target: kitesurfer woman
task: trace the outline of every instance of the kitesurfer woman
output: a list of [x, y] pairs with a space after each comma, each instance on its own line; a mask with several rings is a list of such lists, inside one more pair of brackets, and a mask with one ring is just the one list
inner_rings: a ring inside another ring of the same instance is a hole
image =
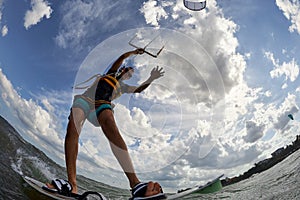
[[111, 149], [121, 166], [129, 181], [129, 184], [132, 189], [133, 200], [136, 197], [151, 197], [156, 196], [159, 198], [164, 195], [159, 184], [155, 182], [141, 183], [136, 174], [126, 145], [118, 129], [113, 113], [111, 101], [126, 93], [139, 93], [146, 89], [153, 81], [163, 76], [164, 72], [163, 69], [158, 66], [152, 70], [149, 78], [139, 86], [132, 86], [126, 84], [122, 81], [130, 79], [134, 72], [133, 67], [121, 67], [125, 59], [133, 55], [144, 54], [144, 49], [137, 49], [123, 54], [112, 64], [107, 73], [97, 78], [97, 80], [81, 95], [75, 95], [69, 118], [65, 140], [65, 155], [68, 179], [69, 182], [72, 186], [72, 193], [77, 193], [78, 191], [76, 179], [76, 163], [78, 152], [78, 147], [79, 137], [84, 123], [86, 119], [96, 126], [100, 126], [107, 139], [109, 140]]

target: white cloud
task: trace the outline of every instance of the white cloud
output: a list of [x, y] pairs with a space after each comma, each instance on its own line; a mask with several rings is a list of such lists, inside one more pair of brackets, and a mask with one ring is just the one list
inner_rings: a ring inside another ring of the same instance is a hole
[[257, 125], [255, 122], [251, 121], [247, 121], [246, 123], [247, 135], [243, 137], [246, 142], [250, 142], [251, 143], [255, 142], [263, 136], [265, 126], [263, 125]]
[[5, 0], [0, 0], [0, 22], [1, 24], [2, 16], [3, 2]]
[[286, 83], [284, 83], [281, 88], [282, 89], [284, 89], [288, 88], [288, 84]]
[[270, 91], [266, 91], [265, 94], [266, 97], [271, 97], [272, 96], [272, 92]]
[[[165, 25], [179, 31], [182, 35], [171, 34], [160, 29], [154, 29], [162, 32], [161, 39], [167, 41], [166, 48], [155, 61], [146, 56], [137, 56], [133, 62], [138, 64], [138, 81], [143, 81], [148, 77], [153, 65], [158, 63], [164, 68], [166, 72], [164, 77], [154, 82], [143, 94], [134, 96], [124, 103], [122, 99], [116, 107], [115, 114], [118, 125], [128, 144], [135, 164], [139, 172], [145, 172], [152, 169], [146, 168], [146, 163], [155, 165], [155, 169], [165, 166], [158, 174], [166, 174], [165, 178], [171, 178], [168, 169], [174, 169], [172, 172], [175, 177], [182, 180], [195, 179], [193, 173], [201, 174], [205, 173], [207, 177], [216, 174], [217, 169], [231, 168], [230, 175], [235, 175], [262, 157], [267, 156], [261, 152], [270, 147], [269, 143], [262, 142], [262, 137], [273, 128], [277, 112], [275, 104], [269, 106], [262, 101], [261, 97], [272, 98], [272, 93], [262, 88], [250, 88], [244, 80], [244, 75], [247, 65], [245, 60], [249, 58], [250, 54], [241, 55], [237, 50], [239, 43], [235, 35], [239, 27], [231, 20], [224, 17], [221, 10], [217, 6], [215, 1], [210, 1], [209, 9], [198, 12], [188, 12], [184, 7], [181, 1], [165, 1], [161, 3], [150, 0], [141, 5], [140, 11], [144, 16], [145, 21], [156, 28]], [[98, 57], [101, 48], [106, 47], [104, 59], [111, 56], [110, 51], [116, 54], [115, 46], [119, 47], [118, 52], [128, 48], [127, 40], [134, 34], [128, 30], [122, 38], [120, 34], [112, 39], [96, 48], [93, 61], [88, 61], [82, 66], [94, 66]], [[86, 24], [78, 29], [89, 30], [92, 24]], [[155, 7], [153, 14], [151, 10], [145, 9], [145, 5]], [[68, 39], [64, 37], [65, 46], [71, 45], [67, 42], [72, 36]], [[154, 32], [149, 31], [149, 38], [153, 38]], [[169, 165], [171, 161], [175, 161], [174, 165]], [[86, 17], [98, 16], [94, 14]], [[202, 168], [211, 169], [206, 171]], [[71, 14], [75, 11], [71, 9]], [[123, 39], [121, 42], [118, 37]]]
[[[215, 1], [210, 1], [209, 7], [209, 13], [206, 9], [200, 12], [189, 12], [183, 5], [181, 1], [177, 1], [175, 5], [171, 5], [177, 8], [175, 10], [169, 9], [172, 10], [172, 15], [178, 15], [183, 17], [177, 18], [173, 18], [174, 22], [165, 17], [159, 20], [162, 25], [168, 21], [172, 21], [172, 27], [177, 30], [181, 31], [194, 39], [201, 44], [208, 54], [214, 61], [216, 65], [224, 83], [225, 91], [227, 92], [237, 83], [243, 79], [243, 72], [246, 66], [245, 57], [237, 53], [236, 50], [239, 44], [237, 39], [234, 35], [238, 29], [238, 26], [232, 21], [223, 17], [220, 10], [218, 8]], [[215, 77], [211, 77], [211, 81], [215, 80]], [[168, 7], [164, 8], [168, 9]]]
[[1, 33], [2, 37], [6, 36], [8, 32], [8, 28], [7, 25], [3, 25], [2, 27], [2, 17], [3, 3], [5, 1], [1, 0], [0, 1], [0, 23]]
[[61, 130], [61, 123], [57, 117], [52, 113], [48, 112], [39, 105], [38, 103], [31, 99], [27, 100], [23, 98], [14, 88], [12, 84], [3, 73], [0, 68], [0, 85], [1, 97], [9, 109], [11, 113], [15, 117], [16, 121], [12, 122], [12, 124], [25, 139], [32, 143], [51, 157], [61, 163], [64, 158], [63, 153], [63, 134], [64, 134]]
[[[153, 0], [151, 0], [143, 3], [143, 7], [140, 10], [144, 15], [146, 22], [146, 23], [154, 26], [159, 27], [159, 22], [161, 18], [165, 18], [165, 20], [168, 16], [166, 12], [163, 8], [162, 6], [157, 6], [158, 2], [159, 1]], [[168, 4], [167, 4], [165, 5], [170, 5]]]
[[[144, 16], [145, 23], [157, 27], [171, 27], [176, 30], [182, 35], [174, 37], [167, 31], [164, 39], [169, 39], [165, 49], [159, 57], [155, 60], [146, 56], [137, 56], [134, 62], [144, 64], [138, 66], [138, 81], [143, 81], [148, 77], [152, 66], [158, 63], [165, 68], [166, 75], [152, 84], [143, 94], [130, 96], [128, 101], [121, 99], [115, 110], [115, 116], [120, 130], [126, 141], [138, 172], [145, 172], [161, 169], [148, 176], [153, 178], [169, 180], [174, 178], [179, 180], [183, 188], [190, 180], [198, 183], [199, 179], [209, 178], [225, 171], [230, 175], [241, 173], [260, 158], [268, 155], [270, 146], [276, 148], [280, 139], [278, 135], [266, 142], [262, 140], [268, 131], [284, 131], [290, 128], [283, 117], [288, 112], [299, 112], [294, 104], [287, 104], [296, 101], [296, 96], [291, 95], [281, 104], [263, 102], [264, 97], [271, 99], [274, 93], [264, 88], [250, 88], [243, 78], [247, 65], [245, 60], [253, 56], [249, 54], [241, 55], [237, 50], [239, 42], [235, 36], [239, 27], [230, 19], [225, 18], [214, 0], [209, 1], [208, 9], [198, 12], [190, 12], [185, 9], [180, 0], [176, 1], [167, 0], [162, 3], [150, 0], [140, 6], [140, 11]], [[125, 9], [127, 5], [133, 5], [132, 0], [124, 1], [121, 7], [118, 2], [106, 1], [75, 1], [65, 1], [62, 11], [64, 14], [56, 40], [59, 45], [64, 48], [89, 45], [86, 39], [103, 32], [98, 30], [90, 31], [98, 28], [107, 32], [123, 30], [120, 23], [136, 17], [136, 12], [132, 12], [133, 8]], [[60, 100], [62, 94], [55, 91], [49, 92], [45, 95], [35, 95], [40, 103], [22, 98], [14, 89], [5, 76], [1, 72], [1, 94], [7, 105], [29, 130], [26, 134], [38, 143], [43, 140], [41, 144], [53, 142], [58, 151], [63, 151], [62, 142], [55, 141], [62, 138], [64, 133], [58, 134], [58, 128], [54, 125], [60, 123], [55, 120], [61, 104]], [[98, 167], [120, 169], [100, 128], [94, 128], [87, 122], [81, 136], [82, 142], [78, 165], [81, 171], [99, 174]], [[130, 31], [121, 45], [116, 37], [104, 44], [105, 51], [93, 55], [101, 60], [100, 64], [112, 61], [111, 57], [128, 48], [128, 37], [133, 37]], [[294, 61], [280, 65], [271, 53], [265, 54], [275, 66], [273, 77], [284, 76], [292, 81], [296, 81], [298, 64]], [[90, 73], [95, 73], [90, 65], [85, 65], [89, 67]], [[114, 171], [109, 171], [109, 176], [115, 176]], [[69, 109], [61, 111], [67, 116]], [[95, 65], [99, 68], [99, 62], [90, 62]], [[117, 12], [116, 17], [110, 17]], [[38, 129], [38, 133], [33, 131]]]
[[43, 0], [31, 0], [31, 10], [28, 10], [25, 15], [24, 20], [24, 25], [26, 29], [28, 29], [32, 26], [37, 24], [38, 23], [45, 17], [48, 19], [49, 19], [51, 14], [53, 11], [50, 6], [48, 2]]
[[[181, 1], [177, 1], [174, 6], [170, 1], [164, 1], [169, 3], [164, 6], [160, 5], [163, 9], [173, 11], [167, 17], [156, 19], [155, 26], [162, 26], [171, 23], [173, 28], [182, 32], [199, 42], [216, 65], [217, 71], [202, 70], [200, 74], [204, 76], [205, 82], [202, 87], [201, 78], [197, 77], [193, 78], [193, 74], [189, 68], [180, 68], [179, 59], [174, 60], [172, 59], [165, 65], [175, 67], [177, 74], [185, 74], [192, 81], [189, 87], [200, 85], [198, 89], [199, 93], [198, 101], [202, 103], [199, 107], [204, 116], [209, 116], [209, 112], [212, 112], [208, 105], [212, 105], [218, 108], [218, 103], [221, 99], [225, 99], [225, 108], [223, 118], [221, 121], [222, 126], [216, 123], [203, 118], [197, 122], [197, 129], [198, 137], [194, 140], [195, 146], [191, 147], [187, 155], [186, 161], [182, 167], [187, 169], [182, 172], [188, 174], [193, 170], [189, 170], [189, 165], [196, 167], [202, 166], [218, 167], [223, 168], [231, 163], [233, 174], [235, 173], [248, 163], [257, 159], [261, 153], [261, 148], [257, 143], [265, 134], [270, 127], [265, 125], [261, 119], [267, 120], [267, 117], [258, 117], [251, 113], [257, 109], [259, 110], [259, 104], [266, 106], [260, 100], [261, 97], [271, 97], [271, 91], [264, 92], [262, 88], [250, 88], [244, 80], [244, 74], [246, 67], [246, 60], [250, 57], [249, 53], [242, 55], [237, 52], [237, 48], [239, 44], [237, 38], [234, 36], [239, 27], [232, 21], [223, 17], [222, 13], [218, 8], [215, 1], [210, 1], [208, 9], [201, 12], [188, 12], [183, 6]], [[200, 49], [190, 45], [190, 57], [183, 56], [192, 63], [196, 60], [201, 60], [199, 68], [205, 69], [207, 63], [204, 61], [209, 58], [200, 58], [193, 49]], [[187, 84], [182, 84], [186, 87], [177, 87], [174, 94], [183, 93], [185, 97], [189, 97], [187, 88]], [[146, 22], [153, 21], [153, 16], [144, 11], [145, 18]], [[223, 86], [223, 92], [221, 87], [209, 87], [221, 80]], [[171, 42], [167, 45], [181, 46], [184, 41], [180, 40], [176, 40], [176, 45]], [[208, 97], [215, 92], [221, 95], [216, 99], [217, 95], [213, 95], [213, 99]], [[172, 77], [177, 76], [166, 70], [166, 73]], [[167, 80], [168, 85], [177, 83], [172, 81]], [[175, 52], [170, 46], [167, 50]], [[208, 87], [210, 91], [205, 91], [204, 87]], [[205, 76], [212, 73], [214, 76]], [[199, 65], [194, 65], [197, 70]], [[217, 79], [219, 74], [222, 79]], [[154, 1], [146, 1], [150, 4]], [[257, 104], [257, 108], [252, 106]], [[237, 160], [235, 155], [239, 155]], [[199, 159], [199, 163], [194, 161]], [[204, 161], [200, 159], [205, 157]]]
[[[58, 45], [63, 48], [71, 48], [76, 51], [81, 51], [84, 47], [88, 48], [95, 45], [95, 41], [99, 42], [99, 35], [104, 35], [112, 31], [117, 30], [124, 28], [124, 24], [135, 24], [136, 17], [134, 12], [130, 12], [136, 7], [132, 7], [136, 4], [131, 0], [125, 0], [121, 2], [117, 1], [95, 0], [90, 1], [78, 0], [72, 1], [66, 1], [63, 5], [61, 11], [63, 15], [60, 25], [60, 29], [58, 34], [55, 39]], [[92, 40], [92, 44], [87, 44]]]
[[288, 124], [290, 120], [288, 117], [288, 114], [294, 114], [298, 113], [299, 109], [298, 105], [297, 104], [297, 99], [296, 95], [292, 94], [288, 94], [288, 95], [278, 109], [278, 111], [277, 116], [274, 116], [275, 121], [274, 126], [274, 128], [278, 130], [280, 132], [286, 131], [291, 128]]
[[285, 80], [289, 79], [292, 83], [293, 82], [298, 78], [299, 74], [299, 67], [297, 63], [294, 58], [289, 62], [288, 63], [284, 62], [281, 64], [280, 64], [278, 59], [275, 59], [273, 53], [269, 52], [265, 52], [265, 55], [267, 59], [271, 61], [274, 66], [274, 69], [270, 71], [270, 74], [271, 78], [277, 78], [281, 76], [285, 76]]
[[299, 35], [300, 33], [300, 4], [298, 0], [276, 0], [276, 3], [280, 10], [282, 10], [285, 17], [290, 21], [292, 25], [289, 27], [289, 31], [292, 32], [297, 31]]
[[106, 5], [102, 5], [100, 8], [98, 4], [91, 2], [91, 3], [78, 0], [74, 1], [70, 1], [65, 3], [64, 8], [64, 15], [62, 19], [62, 26], [60, 32], [56, 37], [56, 41], [59, 46], [66, 48], [70, 45], [71, 46], [75, 45], [79, 41], [83, 39], [88, 34], [89, 30], [88, 28], [91, 24], [91, 20], [84, 21], [87, 19], [91, 19], [96, 18], [96, 15], [100, 15], [107, 9]]
[[8, 28], [5, 24], [2, 28], [2, 31], [1, 32], [3, 37], [7, 35], [8, 33]]

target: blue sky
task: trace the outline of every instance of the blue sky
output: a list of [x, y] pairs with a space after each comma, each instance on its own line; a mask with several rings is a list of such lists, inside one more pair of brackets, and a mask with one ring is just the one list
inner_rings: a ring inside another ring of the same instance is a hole
[[[127, 43], [138, 32], [142, 37], [136, 43], [142, 45], [142, 40], [149, 41], [156, 35], [160, 36], [152, 45], [152, 51], [166, 45], [160, 56], [156, 59], [146, 55], [133, 57], [125, 62], [129, 64], [134, 64], [137, 70], [130, 84], [139, 84], [148, 77], [151, 69], [157, 65], [165, 68], [166, 76], [155, 81], [144, 93], [136, 95], [126, 95], [116, 101], [115, 116], [121, 131], [129, 147], [136, 169], [143, 180], [159, 180], [165, 188], [181, 188], [200, 183], [223, 173], [228, 177], [242, 173], [259, 161], [269, 156], [271, 152], [292, 142], [299, 133], [299, 98], [300, 88], [299, 83], [300, 13], [300, 2], [295, 0], [262, 1], [258, 0], [208, 0], [206, 9], [199, 12], [193, 12], [186, 9], [181, 0], [148, 1], [136, 1], [126, 0], [110, 2], [102, 0], [76, 1], [53, 1], [37, 0], [12, 2], [7, 0], [0, 0], [0, 88], [1, 92], [0, 105], [0, 114], [7, 119], [21, 134], [27, 140], [36, 146], [57, 162], [64, 166], [63, 143], [67, 118], [73, 95], [82, 91], [73, 91], [73, 85], [96, 73], [102, 73], [111, 62], [125, 51], [133, 49]], [[80, 138], [80, 150], [78, 164], [78, 172], [100, 181], [104, 178], [112, 181], [107, 184], [128, 188], [127, 181], [111, 153], [108, 144], [101, 131], [86, 123]], [[295, 120], [291, 121], [286, 115], [294, 114]]]

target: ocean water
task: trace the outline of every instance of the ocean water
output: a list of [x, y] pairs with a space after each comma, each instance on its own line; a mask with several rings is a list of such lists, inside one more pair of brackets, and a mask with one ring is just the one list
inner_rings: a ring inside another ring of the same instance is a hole
[[[45, 182], [57, 177], [65, 178], [65, 169], [51, 161], [46, 155], [22, 139], [18, 133], [0, 116], [0, 180], [0, 200], [48, 200], [50, 199], [40, 194], [23, 181], [22, 175], [26, 175]], [[256, 200], [260, 199], [275, 200], [300, 200], [300, 151], [298, 150], [280, 163], [266, 171], [259, 174], [254, 175], [248, 179], [232, 185], [225, 187], [219, 192], [211, 194], [194, 194], [181, 199], [217, 199]], [[99, 191], [109, 199], [114, 200], [125, 200], [129, 198], [130, 194], [129, 190], [120, 189], [113, 187], [79, 176], [77, 181], [81, 187], [80, 191], [90, 190]]]
[[269, 169], [259, 174], [256, 174], [251, 177], [250, 178], [229, 186], [223, 187], [222, 191], [213, 194], [205, 195], [193, 195], [182, 199], [223, 199], [246, 200], [300, 200], [300, 149], [294, 153], [281, 162]]

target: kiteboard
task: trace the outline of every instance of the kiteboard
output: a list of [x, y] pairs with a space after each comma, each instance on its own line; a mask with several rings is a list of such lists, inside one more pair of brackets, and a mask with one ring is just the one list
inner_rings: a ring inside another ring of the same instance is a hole
[[62, 195], [57, 192], [54, 192], [43, 189], [45, 187], [45, 183], [43, 183], [30, 177], [26, 176], [24, 176], [23, 179], [24, 179], [26, 183], [39, 192], [43, 194], [56, 200], [82, 200], [87, 198], [84, 198], [88, 195], [96, 195], [102, 200], [108, 200], [100, 193], [89, 191], [86, 192], [80, 195], [78, 194], [74, 194], [70, 197]]
[[[166, 195], [166, 199], [168, 200], [179, 199], [185, 196], [187, 196], [194, 193], [208, 193], [207, 191], [211, 192], [215, 192], [219, 191], [222, 187], [219, 186], [220, 182], [220, 178], [224, 176], [220, 174], [220, 176], [208, 182], [204, 185], [198, 186], [194, 186], [194, 187], [181, 190], [174, 194], [170, 194]], [[81, 194], [83, 195], [78, 195], [70, 197], [65, 196], [60, 194], [56, 192], [52, 192], [44, 189], [42, 188], [45, 187], [45, 183], [43, 183], [30, 177], [26, 176], [23, 177], [23, 178], [27, 184], [28, 184], [33, 188], [39, 192], [43, 194], [56, 200], [77, 200], [84, 199], [83, 197], [85, 193]], [[101, 195], [100, 199], [105, 200], [107, 200], [102, 194], [98, 193], [97, 194]], [[94, 192], [89, 192], [92, 193], [93, 194]]]
[[221, 175], [211, 181], [208, 182], [204, 185], [198, 186], [194, 186], [194, 187], [181, 190], [174, 194], [167, 195], [167, 200], [178, 199], [179, 199], [185, 196], [195, 193], [208, 193], [209, 190], [211, 192], [209, 193], [216, 192], [222, 189], [222, 186], [220, 186], [220, 178], [224, 176], [224, 174]]

